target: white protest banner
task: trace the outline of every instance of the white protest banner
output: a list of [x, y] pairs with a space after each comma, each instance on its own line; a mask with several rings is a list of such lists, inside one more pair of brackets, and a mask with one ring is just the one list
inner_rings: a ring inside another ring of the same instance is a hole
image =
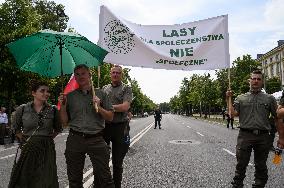
[[132, 23], [116, 16], [105, 6], [101, 6], [100, 15], [100, 34], [98, 45], [110, 52], [103, 60], [108, 63], [132, 66], [135, 67], [143, 67], [163, 69], [182, 70], [206, 70], [226, 68], [229, 67], [229, 45], [228, 22], [228, 16], [224, 15], [199, 21], [181, 24], [171, 25], [143, 25]]

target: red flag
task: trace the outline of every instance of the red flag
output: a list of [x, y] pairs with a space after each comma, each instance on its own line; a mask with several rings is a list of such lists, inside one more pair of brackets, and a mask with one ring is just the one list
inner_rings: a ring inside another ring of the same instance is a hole
[[[64, 90], [64, 93], [65, 95], [71, 92], [79, 87], [79, 86], [75, 79], [74, 75], [73, 73], [69, 80]], [[58, 101], [57, 107], [59, 111], [60, 109], [60, 103]]]

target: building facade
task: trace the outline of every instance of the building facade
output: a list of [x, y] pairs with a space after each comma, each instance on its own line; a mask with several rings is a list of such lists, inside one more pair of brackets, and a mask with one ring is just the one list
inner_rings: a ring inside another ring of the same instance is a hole
[[264, 54], [257, 54], [257, 58], [256, 61], [260, 63], [261, 63], [263, 72], [267, 78], [277, 77], [281, 80], [282, 86], [283, 88], [284, 84], [284, 40], [279, 40], [278, 43], [277, 47], [274, 48], [268, 52]]

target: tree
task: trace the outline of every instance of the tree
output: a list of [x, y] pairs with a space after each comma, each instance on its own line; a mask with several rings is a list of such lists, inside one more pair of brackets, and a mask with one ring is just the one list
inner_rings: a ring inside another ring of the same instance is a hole
[[170, 107], [170, 103], [164, 102], [165, 103], [161, 103], [160, 102], [159, 107], [162, 112], [170, 112], [171, 111]]
[[37, 13], [41, 15], [41, 20], [40, 18], [41, 25], [41, 29], [49, 29], [63, 32], [67, 27], [67, 23], [69, 19], [69, 18], [65, 13], [65, 9], [63, 5], [61, 4], [57, 4], [53, 1], [41, 0], [35, 0], [34, 3], [34, 7], [37, 11]]
[[182, 107], [182, 111], [185, 111], [186, 115], [187, 116], [188, 116], [193, 113], [192, 112], [191, 106], [189, 98], [190, 93], [190, 89], [189, 80], [186, 78], [185, 77], [182, 81], [181, 86], [179, 91], [179, 95], [180, 101]]
[[[54, 2], [25, 0], [7, 0], [2, 4], [0, 6], [0, 88], [1, 86], [0, 96], [6, 100], [1, 102], [7, 104], [10, 110], [13, 102], [17, 101], [18, 104], [26, 102], [29, 96], [29, 80], [34, 78], [37, 79], [47, 79], [35, 74], [22, 71], [18, 68], [14, 59], [5, 45], [15, 40], [24, 36], [29, 35], [42, 29], [43, 29], [46, 22], [53, 26], [50, 29], [57, 29], [60, 31], [64, 30], [67, 26], [62, 23], [67, 23], [68, 17], [64, 14], [64, 5], [56, 6], [49, 6], [50, 4], [54, 5]], [[50, 18], [49, 15], [56, 13], [59, 16]], [[44, 13], [42, 10], [46, 5]], [[64, 19], [60, 16], [64, 15]], [[53, 13], [48, 14], [49, 11]]]
[[264, 82], [266, 82], [266, 91], [268, 94], [272, 94], [273, 93], [281, 90], [281, 82], [279, 78], [280, 77], [273, 77], [269, 79], [268, 79]]
[[239, 56], [236, 60], [233, 61], [233, 68], [231, 72], [231, 77], [233, 78], [231, 81], [231, 87], [234, 92], [234, 96], [236, 96], [242, 93], [248, 92], [249, 91], [249, 87], [248, 80], [250, 77], [250, 73], [254, 70], [259, 69], [260, 65], [261, 66], [258, 62], [253, 59], [252, 59], [250, 55], [243, 55], [242, 60]]

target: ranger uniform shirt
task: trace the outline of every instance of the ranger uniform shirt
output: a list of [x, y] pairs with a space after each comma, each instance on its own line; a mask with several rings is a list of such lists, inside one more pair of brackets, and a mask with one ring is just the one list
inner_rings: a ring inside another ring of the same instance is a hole
[[[95, 111], [95, 109], [92, 102], [93, 96], [91, 92], [85, 93], [81, 90], [80, 89], [76, 89], [68, 94], [67, 97], [67, 104], [66, 108], [68, 116], [69, 121], [68, 122], [69, 127], [76, 131], [81, 132], [88, 134], [95, 134], [100, 132], [104, 129], [105, 125], [105, 121], [101, 115]], [[106, 93], [103, 91], [99, 89], [95, 89], [95, 93], [98, 98], [99, 98], [101, 102], [100, 106], [106, 110], [111, 111], [113, 110], [113, 108]]]
[[59, 118], [59, 114], [57, 108], [49, 104], [45, 104], [42, 109], [38, 114], [33, 107], [33, 102], [29, 102], [29, 103], [21, 105], [16, 110], [14, 120], [12, 121], [13, 125], [12, 125], [15, 129], [17, 133], [21, 132], [25, 135], [31, 136], [34, 131], [39, 126], [40, 126], [38, 130], [33, 134], [35, 135], [46, 136], [51, 136], [54, 131], [58, 132], [62, 132], [62, 127]]
[[234, 106], [235, 110], [239, 113], [239, 118], [240, 128], [251, 129], [266, 130], [270, 130], [271, 128], [270, 122], [269, 120], [270, 114], [274, 117], [276, 117], [277, 102], [273, 96], [262, 92], [256, 93], [258, 94], [253, 94], [249, 92], [238, 96], [234, 102]]
[[[112, 84], [109, 84], [103, 87], [103, 90], [106, 92], [110, 99], [112, 105], [122, 104], [122, 103], [126, 101], [130, 103], [132, 102], [132, 92], [131, 87], [123, 83], [119, 84], [121, 85], [116, 86], [112, 86]], [[128, 112], [115, 112], [114, 114], [113, 123], [119, 123], [128, 121], [128, 117], [127, 116]]]

